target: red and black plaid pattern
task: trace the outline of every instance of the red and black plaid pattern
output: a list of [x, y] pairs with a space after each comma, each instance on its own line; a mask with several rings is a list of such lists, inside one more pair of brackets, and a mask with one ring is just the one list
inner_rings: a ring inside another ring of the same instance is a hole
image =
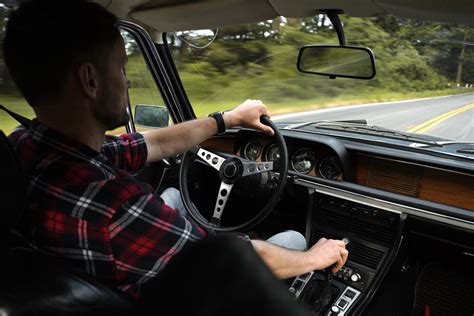
[[147, 148], [143, 136], [138, 133], [123, 135], [119, 137], [107, 136], [100, 153], [33, 120], [30, 129], [18, 128], [9, 137], [23, 166], [28, 182], [28, 204], [18, 228], [35, 249], [44, 253], [68, 259], [72, 268], [80, 269], [108, 284], [113, 285], [135, 297], [139, 296], [139, 286], [157, 275], [175, 254], [188, 244], [204, 237], [205, 231], [187, 219], [180, 216], [178, 211], [165, 205], [150, 185], [137, 181], [132, 175], [145, 166], [147, 155]]

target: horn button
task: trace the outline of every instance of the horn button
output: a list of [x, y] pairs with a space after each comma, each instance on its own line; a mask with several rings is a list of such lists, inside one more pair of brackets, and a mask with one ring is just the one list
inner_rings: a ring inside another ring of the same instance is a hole
[[222, 164], [222, 165], [219, 172], [221, 180], [226, 183], [230, 184], [231, 183], [235, 183], [236, 180], [239, 179], [243, 172], [243, 166], [239, 159], [235, 158], [231, 158], [227, 160]]

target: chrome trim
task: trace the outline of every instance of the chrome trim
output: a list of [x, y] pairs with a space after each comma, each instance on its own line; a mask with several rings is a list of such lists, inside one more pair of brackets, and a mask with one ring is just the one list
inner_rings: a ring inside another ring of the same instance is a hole
[[336, 188], [302, 179], [296, 178], [293, 183], [314, 189], [318, 192], [351, 201], [373, 207], [381, 209], [398, 214], [404, 213], [417, 216], [428, 219], [458, 227], [474, 230], [474, 222], [456, 218], [442, 214], [433, 213], [433, 212], [408, 206], [371, 197], [348, 191]]
[[[263, 151], [263, 147], [260, 142], [253, 140], [251, 141], [250, 141], [244, 146], [243, 155], [247, 160], [256, 161], [257, 158], [260, 157]], [[247, 149], [251, 144], [256, 144], [259, 146], [259, 150], [257, 156], [256, 154], [255, 160], [248, 157], [247, 154]]]
[[[216, 221], [220, 222], [221, 217], [231, 191], [233, 187], [233, 184], [229, 184], [222, 182], [221, 183], [216, 201], [213, 215], [213, 219], [218, 220]], [[223, 191], [225, 191], [225, 194], [223, 194]]]
[[[357, 300], [357, 299], [361, 294], [362, 293], [358, 290], [349, 286], [347, 286], [344, 290], [344, 292], [339, 296], [331, 307], [332, 309], [332, 306], [337, 306], [340, 310], [338, 314], [336, 315], [341, 316], [345, 316], [343, 315], [349, 314], [348, 311]], [[348, 302], [346, 304], [343, 309], [339, 305], [338, 307], [339, 302], [343, 299]], [[352, 291], [356, 295], [352, 298], [350, 298], [347, 294], [348, 291]]]
[[221, 165], [225, 162], [225, 158], [206, 150], [200, 147], [196, 155], [210, 166], [217, 170], [219, 173]]
[[[293, 170], [301, 174], [307, 174], [311, 172], [312, 170], [316, 168], [316, 166], [317, 160], [315, 151], [307, 147], [302, 147], [298, 149], [292, 154], [292, 155], [290, 159], [290, 164]], [[294, 161], [296, 155], [301, 153], [304, 152], [310, 153], [314, 156], [314, 160], [312, 163], [311, 167], [306, 172], [300, 171], [299, 171], [295, 168]]]

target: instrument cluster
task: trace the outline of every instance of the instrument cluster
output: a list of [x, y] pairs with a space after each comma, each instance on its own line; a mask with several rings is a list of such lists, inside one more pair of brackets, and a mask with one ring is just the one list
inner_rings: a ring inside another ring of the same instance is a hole
[[[325, 145], [317, 144], [305, 144], [288, 144], [289, 162], [290, 164], [289, 169], [298, 173], [311, 175], [329, 179], [342, 179], [343, 174], [340, 160], [334, 151]], [[257, 140], [251, 140], [244, 143], [241, 155], [246, 159], [254, 161], [265, 161], [274, 162], [279, 160], [280, 156], [279, 146], [275, 143], [267, 143]]]

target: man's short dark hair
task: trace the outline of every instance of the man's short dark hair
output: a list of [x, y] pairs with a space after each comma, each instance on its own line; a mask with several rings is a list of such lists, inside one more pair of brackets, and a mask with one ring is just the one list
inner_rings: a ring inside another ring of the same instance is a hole
[[106, 66], [108, 57], [120, 35], [117, 25], [117, 17], [98, 4], [89, 2], [85, 0], [32, 0], [23, 3], [10, 16], [6, 28], [4, 43], [4, 59], [14, 81], [21, 92], [31, 106], [36, 104], [57, 98], [63, 91], [66, 80], [70, 71], [76, 66], [84, 62], [91, 62], [102, 72]]

